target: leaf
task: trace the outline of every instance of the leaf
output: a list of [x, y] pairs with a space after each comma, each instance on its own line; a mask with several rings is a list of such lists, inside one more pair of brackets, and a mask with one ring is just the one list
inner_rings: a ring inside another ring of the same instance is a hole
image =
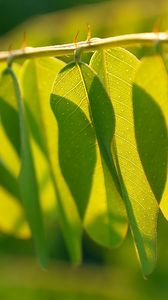
[[[8, 234], [12, 234], [20, 238], [25, 238], [30, 237], [30, 232], [24, 218], [23, 208], [20, 202], [20, 195], [17, 177], [19, 173], [20, 167], [20, 160], [17, 153], [15, 148], [8, 137], [13, 136], [15, 129], [18, 124], [18, 119], [14, 117], [13, 121], [17, 121], [17, 124], [13, 123], [12, 126], [9, 126], [8, 125], [11, 115], [6, 114], [11, 112], [10, 107], [15, 107], [13, 110], [15, 115], [17, 115], [17, 104], [14, 98], [14, 103], [10, 102], [11, 98], [9, 93], [11, 87], [11, 80], [7, 79], [3, 74], [0, 80], [0, 101], [4, 103], [4, 108], [7, 107], [7, 109], [5, 112], [6, 120], [3, 115], [4, 111], [0, 110], [1, 119], [0, 128], [0, 139], [1, 143], [0, 152], [0, 208], [0, 230]], [[12, 130], [8, 131], [8, 135], [7, 137], [5, 129], [6, 125]], [[5, 123], [5, 127], [3, 126]]]
[[160, 204], [161, 209], [166, 218], [168, 218], [168, 208], [167, 210], [168, 198], [167, 194], [168, 188], [168, 181], [167, 177], [168, 167], [168, 131], [167, 133], [168, 125], [168, 80], [165, 66], [161, 56], [157, 55], [151, 57], [147, 57], [142, 60], [141, 66], [138, 70], [133, 88], [133, 100], [134, 108], [135, 130], [138, 149], [145, 172], [149, 182], [157, 200]]
[[[79, 212], [85, 228], [90, 236], [97, 242], [105, 246], [113, 247], [119, 245], [125, 236], [127, 229], [126, 217], [122, 201], [113, 181], [108, 169], [104, 158], [100, 153], [95, 134], [95, 127], [90, 116], [91, 107], [89, 105], [89, 100], [94, 101], [100, 96], [99, 100], [103, 102], [106, 110], [106, 106], [110, 109], [111, 116], [113, 117], [112, 109], [107, 95], [100, 81], [90, 68], [83, 64], [71, 63], [61, 70], [56, 79], [51, 96], [51, 106], [56, 118], [58, 126], [58, 152], [54, 152], [58, 159], [62, 173], [68, 185]], [[115, 122], [114, 118], [110, 120], [108, 138], [112, 138]], [[107, 110], [107, 118], [109, 116]], [[58, 184], [60, 184], [58, 176]], [[87, 86], [85, 80], [87, 80]]]
[[[18, 112], [20, 129], [20, 133], [21, 149], [20, 148], [21, 156], [21, 168], [19, 176], [20, 193], [25, 209], [27, 217], [32, 233], [34, 241], [37, 254], [42, 265], [45, 266], [46, 264], [46, 245], [45, 241], [43, 225], [41, 211], [39, 203], [39, 199], [37, 182], [31, 150], [25, 117], [24, 109], [19, 86], [17, 79], [14, 72], [10, 68], [6, 69], [1, 78], [4, 83], [4, 91], [6, 90], [7, 94], [4, 92], [3, 101], [9, 103], [17, 103], [18, 107]], [[5, 87], [8, 87], [7, 91]]]
[[132, 85], [136, 70], [139, 65], [138, 60], [130, 53], [124, 49], [116, 48], [115, 49], [99, 51], [94, 54], [91, 61], [91, 65], [100, 77], [107, 89], [113, 106], [116, 119], [115, 136], [114, 142], [112, 146], [112, 150], [115, 154], [117, 166], [121, 184], [129, 221], [131, 229], [140, 261], [143, 273], [147, 275], [151, 273], [155, 265], [156, 259], [156, 226], [157, 222], [158, 206], [154, 195], [149, 184], [143, 169], [143, 166], [140, 159], [136, 142], [134, 123], [132, 92]]
[[[141, 160], [149, 182], [158, 202], [161, 200], [165, 185], [167, 172], [167, 162], [168, 138], [167, 134], [168, 120], [168, 108], [167, 104], [168, 92], [168, 84], [166, 71], [161, 57], [159, 55], [146, 58], [142, 60], [141, 66], [138, 71], [133, 88], [134, 113], [136, 138]], [[141, 122], [145, 119], [145, 122]]]
[[[51, 191], [54, 187], [55, 200], [57, 198], [58, 217], [69, 252], [71, 259], [74, 263], [79, 263], [81, 260], [81, 226], [79, 217], [71, 195], [67, 187], [64, 179], [59, 169], [57, 158], [55, 154], [57, 150], [57, 126], [52, 112], [50, 107], [50, 103], [49, 99], [51, 90], [55, 77], [59, 71], [64, 65], [64, 63], [56, 59], [48, 58], [41, 58], [32, 60], [26, 62], [23, 68], [22, 79], [23, 90], [27, 116], [30, 128], [29, 128], [34, 139], [40, 148], [48, 163], [49, 173], [50, 191], [44, 195], [46, 202], [50, 202]], [[40, 162], [41, 164], [42, 157], [38, 155], [35, 161], [37, 166]], [[59, 179], [59, 187], [58, 184], [58, 177]]]

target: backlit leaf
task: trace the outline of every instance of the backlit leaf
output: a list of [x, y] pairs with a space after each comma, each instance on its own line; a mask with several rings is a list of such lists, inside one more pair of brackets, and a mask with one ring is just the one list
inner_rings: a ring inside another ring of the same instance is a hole
[[[15, 235], [18, 237], [25, 238], [30, 236], [30, 232], [25, 220], [23, 210], [22, 203], [19, 203], [20, 199], [20, 195], [18, 181], [18, 176], [20, 168], [20, 160], [18, 155], [19, 149], [18, 149], [20, 142], [19, 132], [17, 132], [19, 145], [17, 145], [13, 139], [14, 143], [12, 143], [9, 137], [16, 136], [15, 128], [18, 128], [18, 118], [11, 119], [11, 111], [17, 117], [17, 104], [14, 98], [10, 96], [9, 92], [11, 87], [11, 93], [14, 92], [11, 86], [11, 80], [8, 80], [3, 74], [0, 80], [0, 103], [3, 103], [3, 109], [0, 109], [1, 122], [0, 125], [0, 139], [1, 143], [0, 152], [0, 212], [0, 230], [5, 233]], [[8, 128], [8, 136], [6, 133], [6, 128]], [[15, 102], [9, 102], [12, 98]], [[4, 118], [3, 113], [5, 113], [6, 118]], [[10, 124], [8, 127], [8, 122]]]
[[168, 168], [168, 134], [167, 130], [168, 126], [168, 79], [165, 66], [161, 56], [157, 55], [149, 57], [143, 58], [140, 68], [138, 70], [133, 88], [133, 97], [135, 126], [135, 130], [138, 148], [143, 166], [149, 182], [157, 200], [160, 204], [161, 209], [165, 217], [168, 219], [168, 198], [167, 194], [168, 188], [168, 180], [167, 176]]
[[[71, 259], [73, 262], [78, 263], [81, 261], [81, 226], [78, 214], [72, 198], [69, 192], [64, 179], [59, 169], [56, 155], [57, 149], [57, 141], [58, 137], [57, 132], [57, 127], [54, 116], [50, 107], [50, 93], [55, 77], [64, 64], [63, 62], [52, 58], [42, 58], [31, 60], [26, 62], [23, 69], [22, 79], [23, 91], [26, 108], [27, 117], [31, 133], [42, 152], [40, 155], [35, 155], [35, 161], [36, 165], [41, 164], [42, 159], [42, 153], [48, 164], [48, 171], [49, 189], [47, 189], [45, 194], [42, 190], [43, 197], [46, 204], [51, 202], [51, 197], [53, 197], [53, 188], [55, 195], [55, 200], [57, 199], [58, 218], [63, 232], [64, 237], [68, 247]], [[59, 178], [59, 187], [57, 183], [57, 178]], [[38, 177], [42, 174], [39, 171]]]
[[137, 146], [134, 125], [134, 119], [132, 93], [132, 85], [135, 73], [139, 65], [138, 61], [134, 56], [124, 49], [117, 48], [115, 49], [98, 51], [94, 54], [91, 61], [91, 65], [96, 71], [106, 87], [112, 103], [116, 120], [115, 137], [113, 144], [111, 146], [116, 158], [116, 163], [122, 187], [123, 198], [124, 198], [130, 225], [138, 254], [144, 275], [148, 275], [154, 268], [156, 260], [156, 231], [158, 208], [157, 202], [149, 184], [140, 159]]
[[[58, 127], [58, 152], [54, 153], [58, 157], [61, 171], [68, 185], [76, 204], [85, 228], [90, 236], [99, 243], [105, 246], [114, 247], [119, 245], [125, 236], [127, 229], [127, 224], [125, 212], [123, 204], [112, 178], [106, 161], [107, 155], [103, 156], [98, 146], [95, 131], [95, 125], [92, 119], [91, 112], [91, 108], [89, 102], [98, 100], [97, 105], [98, 111], [101, 111], [101, 102], [104, 103], [105, 115], [109, 127], [107, 132], [107, 128], [102, 129], [100, 139], [103, 133], [107, 134], [107, 139], [112, 139], [115, 125], [115, 121], [110, 101], [99, 79], [89, 67], [83, 64], [71, 63], [61, 70], [56, 79], [51, 96], [51, 105], [57, 121]], [[112, 118], [109, 121], [109, 113]]]
[[20, 90], [19, 85], [14, 72], [8, 67], [2, 75], [1, 79], [4, 83], [4, 86], [9, 87], [3, 90], [6, 91], [6, 96], [5, 92], [2, 98], [4, 102], [18, 107], [18, 113], [21, 147], [20, 151], [21, 159], [21, 168], [19, 176], [19, 180], [20, 194], [25, 208], [26, 214], [32, 233], [37, 253], [38, 256], [42, 265], [46, 265], [46, 247], [44, 235], [43, 225], [41, 212], [39, 202], [38, 188], [37, 183], [34, 165], [30, 144], [27, 126], [25, 119], [24, 107], [23, 104]]

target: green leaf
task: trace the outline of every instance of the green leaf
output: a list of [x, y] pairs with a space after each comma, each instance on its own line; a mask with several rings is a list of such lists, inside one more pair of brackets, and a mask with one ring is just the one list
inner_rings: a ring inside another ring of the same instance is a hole
[[[109, 130], [107, 134], [107, 139], [112, 139], [115, 123], [113, 116], [112, 108], [107, 95], [101, 83], [98, 78], [88, 66], [81, 64], [71, 63], [60, 71], [55, 82], [51, 97], [51, 105], [57, 121], [58, 127], [58, 151], [54, 154], [58, 156], [61, 171], [68, 185], [78, 209], [85, 228], [90, 236], [96, 241], [102, 245], [111, 247], [118, 246], [125, 236], [127, 229], [126, 215], [122, 201], [111, 176], [104, 157], [101, 154], [97, 142], [95, 131], [95, 125], [90, 116], [91, 108], [89, 104], [92, 101], [98, 100], [97, 107], [101, 106], [101, 100], [105, 107], [105, 116], [108, 120]], [[102, 130], [100, 135], [106, 133], [107, 128]], [[112, 118], [109, 123], [109, 113]]]
[[[15, 128], [19, 128], [18, 121], [19, 123], [18, 117], [12, 118], [11, 111], [15, 117], [17, 114], [17, 104], [14, 98], [9, 94], [14, 92], [12, 84], [10, 78], [6, 79], [3, 72], [2, 74], [2, 78], [0, 78], [0, 103], [3, 103], [3, 109], [0, 108], [1, 121], [0, 124], [0, 139], [1, 143], [0, 152], [0, 213], [0, 230], [7, 234], [12, 234], [20, 238], [25, 238], [30, 237], [30, 232], [28, 227], [25, 221], [24, 215], [23, 208], [21, 203], [19, 203], [20, 197], [19, 187], [17, 178], [19, 173], [20, 167], [20, 160], [18, 156], [19, 149], [18, 148], [20, 142], [19, 131], [17, 133], [19, 144], [14, 141], [13, 136], [16, 136]], [[11, 138], [14, 143], [11, 143], [10, 136]], [[5, 69], [5, 65], [3, 65], [3, 70]], [[8, 131], [6, 132], [5, 128], [8, 128]], [[5, 119], [3, 113], [4, 113], [6, 117]], [[13, 144], [17, 146], [15, 148]], [[13, 99], [13, 102], [10, 100]]]
[[116, 163], [119, 175], [128, 216], [131, 229], [144, 275], [151, 273], [155, 265], [156, 259], [156, 232], [158, 208], [157, 202], [149, 184], [140, 159], [138, 151], [135, 133], [132, 93], [132, 85], [135, 73], [139, 65], [138, 60], [130, 53], [124, 49], [116, 48], [115, 49], [99, 51], [94, 54], [91, 61], [91, 65], [96, 71], [99, 76], [106, 87], [113, 106], [116, 119], [115, 136], [113, 145], [111, 145], [116, 158]]
[[[74, 263], [79, 263], [81, 260], [81, 225], [79, 217], [71, 195], [67, 187], [64, 179], [60, 171], [59, 165], [56, 154], [58, 145], [57, 146], [58, 132], [55, 119], [50, 107], [50, 94], [55, 77], [64, 64], [63, 62], [56, 59], [48, 58], [41, 58], [39, 59], [34, 59], [26, 62], [23, 68], [22, 79], [23, 91], [26, 109], [26, 113], [30, 128], [29, 128], [32, 135], [41, 150], [47, 161], [49, 166], [49, 170], [50, 186], [52, 184], [57, 201], [58, 217], [69, 252], [71, 259]], [[48, 201], [52, 193], [46, 194], [46, 200]], [[37, 164], [38, 165], [41, 159], [38, 159]], [[59, 187], [58, 184], [58, 177], [59, 179]]]
[[151, 57], [147, 57], [142, 60], [140, 67], [138, 70], [133, 88], [133, 102], [135, 126], [135, 131], [138, 149], [145, 172], [149, 182], [157, 200], [160, 204], [161, 209], [166, 218], [168, 218], [168, 181], [167, 177], [168, 163], [168, 134], [167, 130], [168, 126], [168, 81], [166, 69], [162, 58], [158, 55], [153, 56]]
[[[43, 152], [48, 156], [47, 150], [49, 146], [49, 140], [51, 136], [52, 124], [52, 118], [53, 116], [50, 107], [49, 97], [51, 90], [55, 77], [63, 66], [64, 66], [64, 62], [53, 58], [40, 58], [26, 61], [24, 65], [21, 73], [21, 77], [23, 89], [27, 117], [31, 132], [34, 138], [40, 147]], [[51, 116], [51, 121], [49, 120]], [[47, 143], [45, 142], [47, 138]]]
[[[34, 241], [37, 254], [42, 265], [45, 266], [47, 258], [46, 257], [46, 245], [43, 226], [41, 211], [39, 203], [39, 199], [37, 181], [35, 172], [33, 159], [30, 145], [29, 138], [22, 99], [18, 82], [14, 72], [9, 68], [5, 70], [2, 76], [2, 80], [4, 84], [4, 92], [3, 101], [8, 103], [12, 103], [16, 108], [16, 102], [18, 107], [18, 114], [20, 129], [20, 133], [21, 147], [20, 151], [21, 155], [21, 168], [19, 176], [20, 193], [25, 209], [27, 217], [32, 233]], [[4, 94], [6, 89], [6, 95]]]
[[160, 202], [165, 186], [167, 174], [168, 138], [167, 134], [168, 120], [168, 107], [167, 103], [168, 95], [168, 83], [166, 71], [162, 60], [160, 56], [154, 56], [143, 59], [140, 67], [137, 72], [133, 88], [133, 96], [135, 128], [138, 150], [149, 182], [157, 200]]

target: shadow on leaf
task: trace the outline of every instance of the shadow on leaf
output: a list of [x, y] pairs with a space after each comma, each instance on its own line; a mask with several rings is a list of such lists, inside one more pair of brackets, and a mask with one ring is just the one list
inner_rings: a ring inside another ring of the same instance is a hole
[[56, 108], [54, 109], [54, 113], [56, 117], [58, 123], [59, 133], [59, 138], [58, 143], [59, 151], [58, 155], [59, 155], [60, 166], [64, 177], [67, 183], [76, 202], [81, 216], [83, 216], [87, 205], [92, 184], [92, 179], [95, 165], [96, 161], [96, 149], [95, 138], [92, 126], [86, 116], [78, 106], [72, 102], [65, 98], [61, 98], [61, 100], [58, 104], [57, 102], [59, 98], [52, 93], [51, 99], [55, 104]]
[[135, 130], [136, 140], [139, 153], [142, 164], [148, 180], [152, 190], [157, 200], [160, 202], [166, 181], [167, 167], [168, 141], [168, 137], [165, 120], [163, 115], [159, 107], [149, 94], [139, 86], [134, 84], [133, 89], [133, 107]]

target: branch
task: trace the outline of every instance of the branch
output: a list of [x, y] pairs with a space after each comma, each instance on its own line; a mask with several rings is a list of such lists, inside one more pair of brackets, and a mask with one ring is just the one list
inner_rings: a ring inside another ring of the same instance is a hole
[[22, 49], [10, 51], [0, 51], [0, 61], [6, 61], [10, 59], [14, 60], [21, 58], [25, 59], [29, 58], [45, 56], [56, 56], [73, 55], [75, 50], [79, 48], [85, 52], [91, 52], [100, 49], [110, 48], [119, 46], [123, 47], [124, 46], [128, 46], [145, 45], [154, 46], [160, 43], [168, 43], [168, 33], [162, 32], [156, 33], [140, 33], [123, 35], [119, 36], [100, 39], [101, 38], [93, 38], [88, 41], [84, 41], [77, 43], [65, 44], [52, 46], [38, 47], [32, 48], [34, 47], [26, 47]]

